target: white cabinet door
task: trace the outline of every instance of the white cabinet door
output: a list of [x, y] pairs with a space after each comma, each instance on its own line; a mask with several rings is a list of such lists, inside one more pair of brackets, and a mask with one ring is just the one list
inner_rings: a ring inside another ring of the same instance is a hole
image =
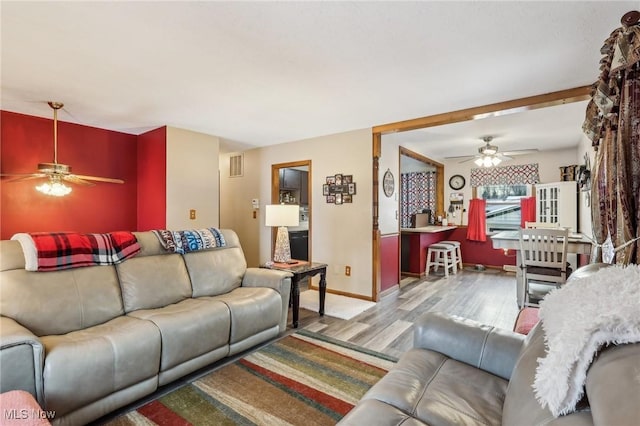
[[575, 181], [567, 181], [536, 185], [536, 217], [538, 222], [553, 223], [559, 223], [559, 227], [567, 227], [571, 228], [571, 232], [577, 232], [577, 219], [578, 215], [577, 192], [577, 186]]

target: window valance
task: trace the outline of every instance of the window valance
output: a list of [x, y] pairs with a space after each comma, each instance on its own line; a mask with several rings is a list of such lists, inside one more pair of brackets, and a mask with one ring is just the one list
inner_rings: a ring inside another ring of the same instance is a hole
[[503, 166], [499, 167], [481, 168], [471, 168], [470, 183], [472, 187], [476, 187], [486, 185], [504, 185], [527, 184], [535, 184], [539, 182], [539, 167], [538, 163], [531, 163], [533, 164]]

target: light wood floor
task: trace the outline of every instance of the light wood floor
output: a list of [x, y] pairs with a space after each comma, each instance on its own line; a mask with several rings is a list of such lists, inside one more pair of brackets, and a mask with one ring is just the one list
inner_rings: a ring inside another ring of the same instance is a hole
[[441, 275], [428, 277], [420, 280], [413, 278], [404, 279], [400, 290], [383, 298], [376, 306], [349, 320], [344, 320], [327, 316], [321, 317], [315, 312], [301, 309], [299, 327], [337, 339], [348, 342], [397, 357], [412, 347], [412, 324], [423, 313], [429, 311], [438, 311], [461, 316], [487, 324], [511, 330], [518, 311], [516, 301], [515, 274], [490, 269], [480, 272], [468, 267], [457, 274], [445, 279]]

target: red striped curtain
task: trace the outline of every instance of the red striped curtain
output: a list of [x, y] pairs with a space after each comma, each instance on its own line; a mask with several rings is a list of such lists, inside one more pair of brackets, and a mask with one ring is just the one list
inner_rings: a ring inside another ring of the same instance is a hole
[[477, 198], [470, 200], [467, 235], [467, 239], [473, 241], [486, 241], [486, 215], [485, 211], [486, 207], [486, 200]]
[[525, 222], [536, 222], [536, 197], [527, 197], [525, 198], [521, 198], [520, 202], [521, 210], [521, 222], [520, 227], [525, 229]]

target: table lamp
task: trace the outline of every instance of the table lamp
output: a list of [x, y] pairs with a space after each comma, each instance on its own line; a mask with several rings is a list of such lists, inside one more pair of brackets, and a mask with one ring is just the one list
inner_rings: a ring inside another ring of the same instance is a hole
[[265, 226], [278, 227], [277, 233], [273, 261], [281, 263], [286, 263], [291, 262], [291, 255], [288, 231], [287, 226], [299, 226], [299, 205], [283, 204], [278, 204], [274, 205], [266, 205], [265, 216]]

